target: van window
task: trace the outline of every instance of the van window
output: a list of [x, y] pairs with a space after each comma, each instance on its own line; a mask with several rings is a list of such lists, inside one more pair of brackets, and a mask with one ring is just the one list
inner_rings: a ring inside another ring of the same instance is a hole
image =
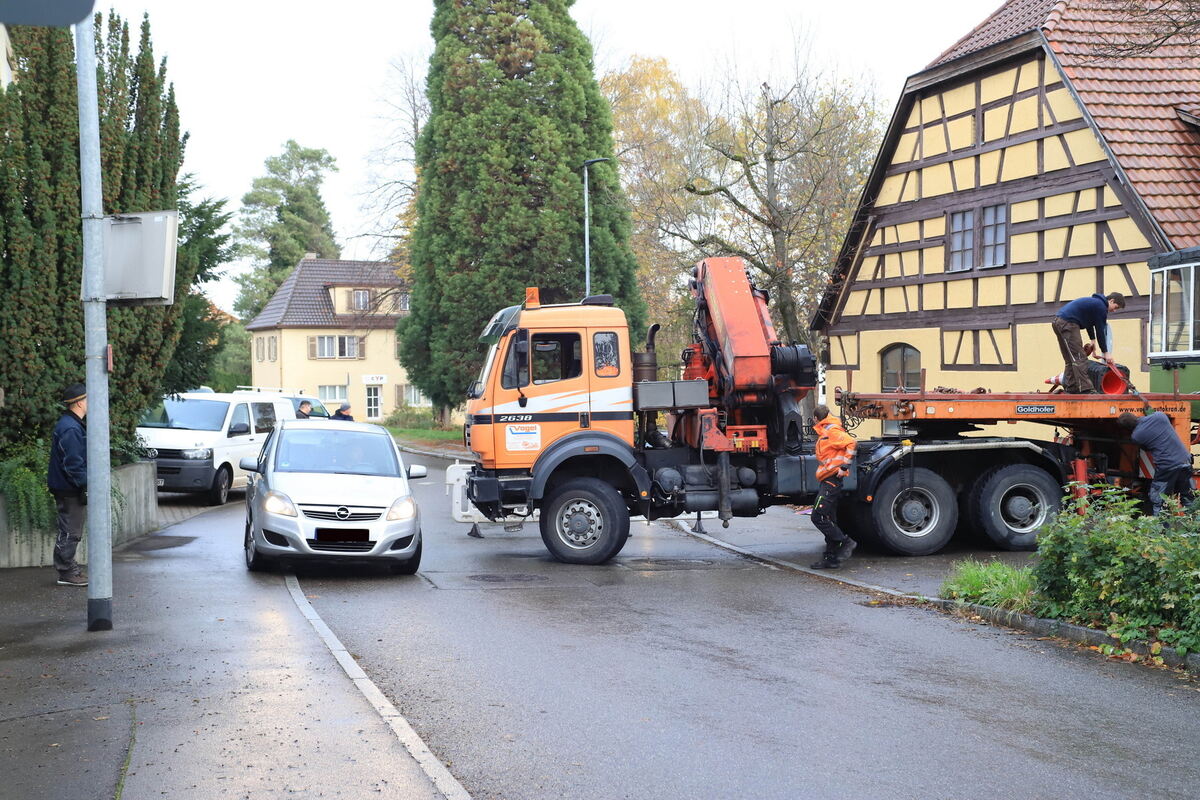
[[250, 420], [248, 408], [244, 402], [236, 406], [231, 419], [230, 426], [231, 431], [239, 424], [245, 425], [244, 432], [240, 434], [229, 434], [232, 435], [248, 435], [250, 431]]
[[145, 413], [139, 423], [139, 427], [216, 431], [221, 431], [230, 403], [216, 400], [204, 400], [167, 397], [159, 404]]
[[268, 432], [274, 429], [276, 421], [276, 416], [274, 407], [272, 403], [254, 403], [254, 429], [255, 433], [261, 433]]

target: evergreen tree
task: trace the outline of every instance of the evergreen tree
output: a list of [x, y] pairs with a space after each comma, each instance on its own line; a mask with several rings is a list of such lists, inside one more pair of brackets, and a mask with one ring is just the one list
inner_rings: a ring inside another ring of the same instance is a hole
[[235, 303], [235, 312], [245, 320], [252, 320], [262, 309], [298, 262], [309, 252], [324, 258], [338, 258], [340, 253], [334, 237], [331, 219], [320, 193], [325, 174], [336, 169], [334, 158], [324, 149], [306, 148], [289, 139], [282, 154], [265, 159], [266, 175], [255, 179], [249, 192], [245, 195], [236, 232], [241, 253], [255, 259], [253, 270], [237, 279], [242, 289]]
[[[525, 286], [540, 286], [545, 301], [578, 299], [584, 290], [582, 164], [585, 159], [613, 157], [610, 113], [594, 78], [591, 46], [567, 13], [574, 0], [487, 0], [475, 3], [436, 0], [432, 28], [435, 44], [426, 86], [431, 112], [417, 145], [418, 220], [412, 241], [413, 290], [410, 315], [400, 323], [402, 361], [411, 378], [439, 408], [460, 405], [464, 388], [478, 370], [481, 352], [471, 345], [494, 310], [523, 300]], [[629, 245], [629, 213], [612, 163], [601, 163], [590, 169], [592, 292], [614, 294], [637, 334], [644, 323], [644, 307], [637, 287], [635, 259]]]

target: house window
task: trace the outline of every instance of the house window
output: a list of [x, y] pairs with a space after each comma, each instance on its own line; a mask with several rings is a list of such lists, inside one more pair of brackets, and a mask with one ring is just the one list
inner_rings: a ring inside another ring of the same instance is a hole
[[1006, 263], [1006, 205], [997, 205], [982, 208], [982, 256], [980, 262], [981, 267], [990, 267], [1001, 266]]
[[[920, 391], [921, 385], [920, 352], [907, 344], [894, 344], [881, 352], [881, 387], [883, 392], [892, 392], [902, 390], [908, 392]], [[902, 433], [902, 425], [896, 421], [884, 421], [883, 426], [883, 435], [897, 435]]]
[[398, 310], [406, 312], [410, 310], [410, 295], [407, 293], [402, 293], [398, 295]]
[[318, 388], [318, 396], [322, 403], [341, 403], [346, 401], [348, 396], [346, 385], [320, 385]]
[[366, 419], [379, 419], [381, 416], [381, 401], [382, 387], [379, 385], [366, 385]]
[[417, 407], [428, 407], [432, 405], [430, 400], [425, 396], [415, 384], [406, 384], [404, 387], [404, 404], [408, 406]]
[[255, 338], [256, 350], [256, 358], [258, 362], [263, 362], [265, 359], [265, 337], [260, 336]]
[[974, 212], [969, 210], [960, 212], [953, 212], [950, 216], [950, 228], [948, 248], [948, 269], [952, 271], [969, 269], [973, 266], [974, 242]]
[[318, 336], [316, 339], [316, 357], [321, 359], [326, 358], [332, 358], [336, 357], [336, 336]]
[[359, 337], [353, 336], [338, 336], [338, 358], [357, 358], [359, 351]]
[[352, 306], [354, 311], [367, 311], [370, 307], [370, 290], [356, 289], [353, 292], [353, 297]]
[[272, 362], [277, 361], [277, 340], [275, 336], [271, 336], [268, 340], [268, 360]]
[[310, 357], [320, 359], [343, 358], [359, 358], [362, 351], [362, 344], [358, 336], [334, 336], [327, 335], [323, 336], [310, 337]]
[[1153, 270], [1151, 275], [1150, 340], [1149, 356], [1154, 357], [1180, 357], [1200, 355], [1200, 307], [1195, 273], [1196, 263]]

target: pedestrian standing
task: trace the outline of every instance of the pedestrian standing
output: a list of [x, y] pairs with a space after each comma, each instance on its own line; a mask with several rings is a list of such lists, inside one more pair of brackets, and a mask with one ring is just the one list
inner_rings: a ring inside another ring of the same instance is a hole
[[65, 409], [53, 430], [47, 478], [48, 487], [54, 497], [57, 510], [57, 531], [53, 559], [58, 575], [57, 585], [88, 586], [88, 578], [74, 558], [84, 530], [87, 481], [86, 427], [84, 421], [87, 411], [86, 387], [80, 383], [74, 383], [65, 388], [61, 399]]
[[354, 417], [350, 415], [351, 405], [347, 402], [343, 402], [338, 409], [331, 417], [331, 419], [345, 421], [354, 421]]
[[824, 535], [826, 544], [822, 559], [810, 566], [814, 569], [837, 569], [848, 559], [858, 544], [837, 526], [836, 515], [844, 478], [849, 474], [848, 468], [855, 454], [856, 441], [824, 405], [818, 405], [814, 411], [814, 429], [817, 434], [816, 456], [819, 461], [816, 476], [819, 483], [819, 491], [811, 516], [812, 523]]
[[1108, 314], [1124, 308], [1126, 304], [1124, 296], [1116, 291], [1104, 296], [1098, 293], [1069, 302], [1057, 312], [1052, 325], [1065, 364], [1062, 384], [1066, 392], [1080, 394], [1095, 394], [1099, 393], [1093, 384], [1087, 369], [1087, 359], [1082, 340], [1081, 330], [1086, 330], [1091, 338], [1092, 352], [1097, 353], [1111, 366], [1113, 362], [1106, 333]]
[[1140, 418], [1133, 413], [1125, 412], [1118, 417], [1118, 423], [1131, 432], [1131, 438], [1139, 447], [1148, 452], [1153, 460], [1155, 469], [1149, 492], [1153, 515], [1157, 516], [1162, 511], [1164, 496], [1176, 496], [1184, 506], [1194, 498], [1192, 482], [1192, 459], [1190, 449], [1180, 438], [1167, 415], [1148, 409], [1148, 413]]

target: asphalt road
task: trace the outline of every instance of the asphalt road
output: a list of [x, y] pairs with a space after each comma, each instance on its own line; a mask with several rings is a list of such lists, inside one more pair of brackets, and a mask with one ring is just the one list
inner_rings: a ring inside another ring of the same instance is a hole
[[[871, 603], [871, 596], [804, 575], [764, 566], [697, 540], [665, 524], [635, 524], [633, 538], [613, 564], [597, 567], [566, 566], [549, 560], [532, 524], [521, 533], [474, 539], [450, 519], [441, 474], [431, 463], [430, 477], [416, 486], [426, 537], [421, 574], [404, 578], [369, 569], [303, 569], [299, 581], [310, 601], [365, 670], [475, 798], [904, 798], [1195, 797], [1200, 781], [1200, 692], [1196, 683], [1169, 672], [1105, 660], [1094, 653], [913, 607]], [[774, 554], [789, 555], [777, 529], [769, 536]], [[796, 561], [809, 545], [796, 544]]]

